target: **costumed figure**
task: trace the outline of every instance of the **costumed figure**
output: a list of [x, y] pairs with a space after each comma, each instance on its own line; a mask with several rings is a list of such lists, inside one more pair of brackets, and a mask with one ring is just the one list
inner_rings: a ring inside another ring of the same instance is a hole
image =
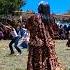
[[56, 54], [55, 50], [55, 46], [54, 42], [51, 37], [50, 34], [50, 32], [48, 28], [49, 28], [48, 24], [49, 25], [47, 21], [45, 20], [47, 22], [43, 22], [42, 20], [42, 16], [40, 14], [38, 15], [34, 15], [30, 17], [27, 21], [26, 28], [30, 31], [30, 35], [29, 50], [28, 59], [27, 66], [27, 70], [61, 70], [59, 63], [58, 63]]

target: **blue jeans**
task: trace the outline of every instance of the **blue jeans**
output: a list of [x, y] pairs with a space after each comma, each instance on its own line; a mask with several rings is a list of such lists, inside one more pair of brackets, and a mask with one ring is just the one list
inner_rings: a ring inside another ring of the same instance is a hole
[[24, 42], [19, 45], [23, 48], [27, 48], [28, 46], [29, 45], [25, 42]]

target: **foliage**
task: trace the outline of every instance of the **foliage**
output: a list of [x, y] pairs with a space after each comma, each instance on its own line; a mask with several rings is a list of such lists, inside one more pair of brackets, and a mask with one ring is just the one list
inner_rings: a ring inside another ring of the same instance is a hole
[[2, 15], [12, 14], [14, 12], [12, 11], [19, 10], [20, 10], [21, 6], [24, 5], [25, 5], [25, 0], [0, 0], [0, 15], [4, 14]]

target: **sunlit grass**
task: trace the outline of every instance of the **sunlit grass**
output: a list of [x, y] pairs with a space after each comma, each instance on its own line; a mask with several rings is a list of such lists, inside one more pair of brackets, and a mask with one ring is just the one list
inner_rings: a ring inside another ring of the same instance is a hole
[[18, 57], [16, 54], [18, 53], [15, 49], [15, 55], [10, 55], [9, 54], [10, 52], [8, 47], [9, 41], [5, 41], [3, 40], [1, 41], [0, 42], [0, 70], [26, 70], [27, 64], [27, 49], [21, 50], [23, 51], [22, 55], [18, 55]]
[[70, 70], [70, 48], [66, 46], [66, 44], [67, 40], [56, 40], [55, 43], [56, 47], [54, 48], [56, 48], [56, 52], [58, 56], [58, 58], [61, 64], [62, 63], [64, 66], [65, 64], [66, 70]]
[[[10, 53], [8, 45], [10, 41], [8, 40], [1, 40], [0, 43], [0, 70], [26, 70], [27, 66], [27, 59], [28, 55], [27, 57], [28, 53], [27, 49], [23, 49], [22, 51], [22, 55], [17, 56], [16, 54], [18, 53], [15, 49], [15, 55], [10, 56], [9, 53]], [[58, 58], [59, 62], [63, 64], [67, 67], [67, 70], [69, 70], [70, 68], [70, 48], [66, 47], [66, 40], [56, 40], [55, 43], [56, 47], [55, 47]]]

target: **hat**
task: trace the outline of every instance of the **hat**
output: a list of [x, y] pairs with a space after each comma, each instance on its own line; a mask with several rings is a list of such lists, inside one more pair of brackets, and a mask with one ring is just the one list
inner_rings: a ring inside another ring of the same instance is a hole
[[40, 0], [39, 5], [41, 4], [46, 5], [44, 4], [49, 4], [47, 3], [49, 2], [41, 1]]

